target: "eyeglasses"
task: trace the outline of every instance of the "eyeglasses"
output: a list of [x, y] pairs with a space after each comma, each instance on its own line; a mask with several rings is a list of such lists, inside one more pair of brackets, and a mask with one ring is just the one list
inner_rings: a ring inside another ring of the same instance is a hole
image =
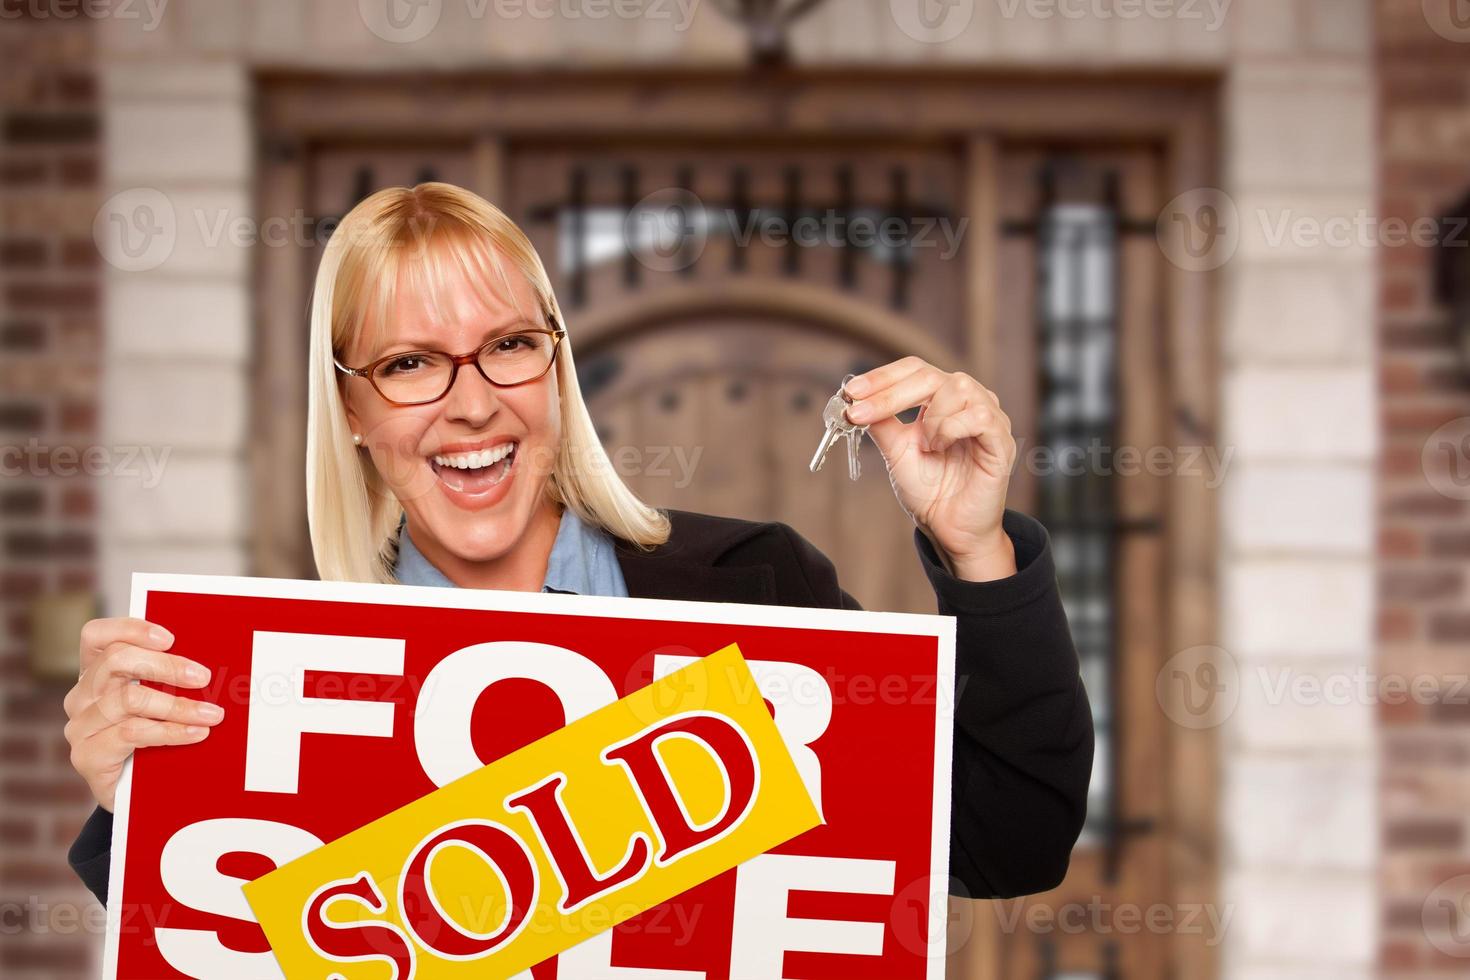
[[551, 369], [566, 331], [550, 316], [551, 328], [528, 327], [498, 335], [470, 353], [454, 355], [434, 350], [418, 350], [392, 353], [359, 368], [347, 367], [334, 357], [335, 368], [348, 375], [367, 379], [381, 398], [396, 406], [409, 406], [429, 404], [444, 398], [453, 387], [460, 366], [473, 363], [486, 381], [497, 387], [513, 387], [537, 381]]

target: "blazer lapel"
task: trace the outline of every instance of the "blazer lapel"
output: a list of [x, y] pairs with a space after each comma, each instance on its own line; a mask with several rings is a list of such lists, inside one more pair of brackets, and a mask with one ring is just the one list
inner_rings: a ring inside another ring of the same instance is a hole
[[619, 548], [616, 553], [630, 597], [767, 604], [773, 604], [776, 596], [774, 569], [765, 564], [740, 567], [723, 567], [680, 561], [658, 553], [642, 553]]

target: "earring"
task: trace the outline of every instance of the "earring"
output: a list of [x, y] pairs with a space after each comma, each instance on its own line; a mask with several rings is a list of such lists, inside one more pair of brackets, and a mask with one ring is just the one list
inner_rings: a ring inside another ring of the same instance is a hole
[[355, 446], [362, 446], [362, 435], [359, 433], [354, 433], [352, 437], [353, 442]]

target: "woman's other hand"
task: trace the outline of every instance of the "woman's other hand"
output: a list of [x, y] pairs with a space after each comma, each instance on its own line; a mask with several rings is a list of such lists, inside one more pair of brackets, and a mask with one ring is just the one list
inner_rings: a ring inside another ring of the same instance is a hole
[[103, 808], [113, 811], [117, 784], [125, 762], [137, 746], [188, 744], [201, 741], [223, 717], [223, 709], [217, 705], [167, 693], [137, 682], [146, 680], [192, 690], [208, 685], [211, 672], [201, 664], [167, 652], [175, 638], [163, 627], [135, 618], [116, 617], [90, 620], [82, 629], [80, 640], [80, 677], [63, 701], [68, 718], [64, 733], [71, 747], [71, 761]]

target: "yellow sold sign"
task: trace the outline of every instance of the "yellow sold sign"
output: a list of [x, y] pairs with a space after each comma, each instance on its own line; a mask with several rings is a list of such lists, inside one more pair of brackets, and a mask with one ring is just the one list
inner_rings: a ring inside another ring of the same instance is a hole
[[380, 976], [386, 962], [394, 979], [511, 976], [810, 829], [822, 822], [738, 648], [731, 645], [243, 886], [286, 977]]

